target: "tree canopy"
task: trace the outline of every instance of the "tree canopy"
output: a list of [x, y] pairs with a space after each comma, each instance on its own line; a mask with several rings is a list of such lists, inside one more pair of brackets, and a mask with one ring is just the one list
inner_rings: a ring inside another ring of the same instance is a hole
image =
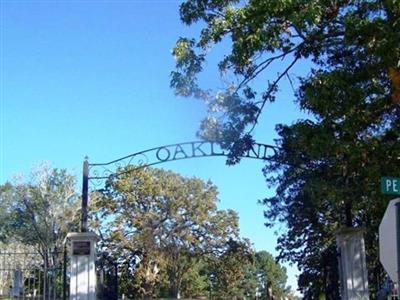
[[125, 253], [137, 260], [132, 262], [134, 267], [139, 260], [140, 263], [135, 270], [135, 277], [140, 278], [138, 290], [143, 292], [144, 296], [154, 295], [156, 285], [160, 283], [163, 275], [169, 283], [170, 290], [169, 295], [175, 297], [179, 294], [185, 276], [189, 270], [201, 256], [216, 254], [223, 252], [228, 239], [238, 239], [238, 221], [236, 213], [230, 210], [224, 211], [217, 209], [217, 188], [210, 182], [206, 183], [196, 178], [187, 178], [172, 172], [149, 168], [136, 170], [132, 168], [131, 172], [126, 172], [117, 179], [108, 181], [105, 189], [96, 204], [98, 208], [96, 213], [100, 218], [113, 221], [108, 222], [106, 228], [101, 234], [112, 244], [120, 257]]
[[[371, 295], [374, 295], [384, 275], [379, 263], [377, 245], [378, 227], [389, 197], [379, 194], [380, 176], [397, 176], [400, 165], [400, 4], [397, 0], [347, 1], [240, 1], [195, 0], [184, 2], [180, 8], [181, 19], [187, 26], [199, 21], [202, 27], [199, 39], [179, 38], [173, 53], [176, 59], [176, 70], [171, 73], [171, 85], [179, 96], [202, 98], [210, 110], [198, 133], [205, 139], [216, 140], [231, 153], [227, 163], [238, 163], [238, 157], [254, 143], [252, 134], [262, 112], [275, 97], [283, 81], [296, 82], [294, 99], [299, 108], [307, 112], [309, 117], [297, 121], [290, 125], [278, 124], [276, 129], [280, 137], [275, 141], [279, 147], [274, 160], [268, 161], [263, 171], [269, 184], [276, 187], [276, 195], [263, 200], [267, 227], [278, 221], [287, 224], [287, 229], [279, 234], [278, 245], [281, 259], [297, 263], [301, 271], [299, 286], [306, 298], [318, 298], [324, 293], [327, 299], [338, 299], [339, 295], [335, 232], [343, 226], [366, 227], [366, 245]], [[220, 75], [236, 79], [217, 91], [201, 86], [201, 74], [212, 49], [215, 44], [223, 44], [227, 50], [218, 64]], [[299, 63], [310, 68], [303, 74], [299, 74], [295, 81], [290, 71]]]
[[75, 190], [75, 177], [67, 173], [66, 169], [53, 169], [46, 165], [43, 165], [32, 171], [29, 181], [21, 179], [0, 186], [0, 216], [4, 215], [0, 222], [0, 238], [8, 242], [13, 241], [33, 246], [43, 254], [52, 251], [60, 251], [63, 247], [63, 241], [67, 233], [76, 230], [79, 218], [78, 196]]
[[286, 269], [278, 264], [275, 259], [271, 254], [266, 251], [260, 251], [255, 254], [255, 263], [256, 277], [258, 282], [260, 295], [261, 299], [268, 299], [272, 297], [272, 295], [278, 298], [284, 297], [287, 293], [286, 280], [287, 280]]
[[213, 295], [220, 299], [233, 299], [245, 296], [254, 296], [258, 287], [263, 284], [256, 279], [260, 271], [266, 276], [275, 276], [268, 279], [275, 295], [283, 295], [286, 282], [286, 270], [281, 268], [270, 255], [265, 260], [257, 260], [249, 240], [239, 238], [238, 217], [235, 211], [229, 210], [221, 210], [217, 209], [218, 193], [216, 186], [210, 182], [205, 182], [197, 178], [185, 177], [172, 172], [147, 167], [140, 169], [131, 166], [124, 169], [119, 178], [110, 178], [101, 194], [93, 195], [93, 220], [92, 225], [99, 233], [103, 240], [101, 248], [104, 255], [121, 266], [124, 293], [149, 298], [157, 296], [166, 297], [188, 297]]
[[[353, 1], [281, 1], [191, 0], [182, 2], [180, 8], [180, 16], [183, 23], [189, 25], [201, 21], [202, 29], [198, 39], [182, 37], [177, 42], [173, 52], [176, 62], [176, 70], [171, 73], [171, 85], [177, 94], [185, 97], [192, 96], [205, 100], [209, 109], [209, 115], [205, 118], [199, 133], [203, 138], [220, 141], [221, 145], [231, 151], [230, 163], [236, 162], [239, 155], [249, 148], [252, 142], [252, 132], [268, 102], [273, 101], [282, 80], [289, 78], [290, 69], [303, 60], [310, 62], [309, 75], [303, 78], [299, 92], [305, 89], [309, 97], [307, 101], [300, 101], [301, 107], [312, 111], [317, 115], [324, 109], [332, 110], [331, 115], [341, 119], [340, 111], [335, 111], [338, 103], [327, 98], [325, 92], [330, 90], [332, 83], [336, 84], [336, 74], [342, 70], [344, 65], [351, 66], [357, 76], [353, 78], [359, 88], [364, 87], [363, 96], [366, 101], [365, 108], [377, 107], [384, 113], [390, 112], [400, 103], [399, 40], [400, 25], [398, 21], [400, 16], [399, 4], [397, 0]], [[226, 87], [217, 91], [201, 86], [199, 79], [211, 47], [222, 42], [228, 49], [217, 65], [221, 75], [226, 75]], [[262, 90], [255, 89], [252, 85], [254, 79], [265, 78]], [[345, 89], [335, 87], [338, 94], [344, 93]], [[321, 102], [328, 102], [325, 108], [319, 106]], [[352, 106], [352, 101], [347, 99], [345, 105]], [[272, 71], [278, 75], [274, 76], [267, 74]], [[233, 73], [235, 80], [228, 80]], [[308, 83], [319, 90], [312, 90]], [[317, 96], [311, 100], [312, 93]]]

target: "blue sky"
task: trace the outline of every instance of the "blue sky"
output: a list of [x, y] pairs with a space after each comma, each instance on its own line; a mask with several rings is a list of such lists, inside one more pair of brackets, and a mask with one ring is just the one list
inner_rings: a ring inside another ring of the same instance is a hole
[[[66, 168], [80, 179], [83, 158], [88, 154], [90, 162], [103, 162], [156, 146], [194, 140], [201, 119], [205, 114], [205, 108], [202, 103], [195, 100], [177, 98], [169, 87], [169, 75], [174, 67], [174, 60], [171, 54], [175, 41], [181, 36], [196, 36], [199, 26], [187, 28], [180, 22], [178, 14], [179, 1], [7, 1], [1, 0], [1, 88], [0, 117], [1, 121], [0, 183], [11, 180], [14, 175], [21, 173], [27, 174], [34, 165], [44, 161], [50, 161], [53, 167]], [[261, 171], [263, 165], [262, 161], [244, 160], [237, 166], [227, 167], [223, 158], [205, 158], [168, 163], [160, 166], [183, 174], [212, 180], [220, 189], [220, 208], [231, 208], [239, 212], [241, 235], [250, 238], [257, 250], [265, 249], [275, 255], [276, 237], [272, 231], [264, 228], [263, 209], [256, 201], [274, 193], [268, 189]], [[276, 123], [289, 123], [302, 116], [294, 105], [291, 88], [286, 84], [280, 93], [277, 102], [267, 107], [254, 134], [259, 142], [272, 144], [276, 135], [274, 128]], [[211, 62], [203, 78], [203, 83], [210, 86], [222, 85]], [[289, 266], [289, 284], [296, 288], [295, 268]], [[223, 44], [216, 52], [227, 50]], [[284, 230], [284, 226], [277, 226], [275, 230]]]

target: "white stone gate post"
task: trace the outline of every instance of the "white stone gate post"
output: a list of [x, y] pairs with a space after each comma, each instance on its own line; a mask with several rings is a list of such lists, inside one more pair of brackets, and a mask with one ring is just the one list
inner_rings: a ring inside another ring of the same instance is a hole
[[96, 255], [96, 243], [98, 239], [97, 234], [90, 232], [84, 232], [80, 233], [69, 233], [67, 236], [71, 246], [69, 252], [71, 269], [70, 270], [70, 300], [96, 300], [96, 271], [95, 267]]
[[368, 276], [366, 262], [365, 246], [364, 244], [363, 229], [357, 228], [345, 228], [337, 232], [336, 238], [338, 251], [340, 256], [339, 259], [340, 275], [342, 298], [344, 300], [356, 300], [360, 299], [367, 300], [369, 299], [368, 284]]

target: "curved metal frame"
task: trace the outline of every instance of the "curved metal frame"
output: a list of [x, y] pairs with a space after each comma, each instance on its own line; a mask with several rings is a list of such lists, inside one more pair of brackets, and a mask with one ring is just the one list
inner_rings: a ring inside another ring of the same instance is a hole
[[[87, 232], [87, 228], [88, 208], [87, 210], [88, 199], [89, 179], [97, 185], [101, 185], [104, 181], [112, 176], [117, 177], [137, 169], [172, 161], [194, 158], [216, 156], [227, 156], [228, 154], [220, 148], [216, 142], [208, 141], [193, 141], [174, 144], [166, 145], [149, 149], [134, 153], [112, 161], [104, 163], [90, 163], [86, 157], [83, 166], [82, 202], [81, 231]], [[273, 158], [278, 148], [270, 145], [258, 143], [254, 143], [250, 149], [240, 157], [265, 160], [269, 160]], [[129, 171], [122, 172], [118, 171], [122, 168], [131, 165], [137, 165], [138, 167]]]

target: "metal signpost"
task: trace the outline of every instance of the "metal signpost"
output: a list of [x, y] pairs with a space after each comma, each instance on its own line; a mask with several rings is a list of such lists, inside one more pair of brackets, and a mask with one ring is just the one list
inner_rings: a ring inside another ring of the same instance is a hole
[[[390, 201], [383, 218], [379, 227], [379, 238], [380, 260], [385, 269], [393, 281], [397, 283], [397, 289], [398, 299], [400, 299], [400, 198]], [[383, 194], [394, 195], [400, 195], [400, 178], [396, 177], [381, 177], [381, 191]]]

